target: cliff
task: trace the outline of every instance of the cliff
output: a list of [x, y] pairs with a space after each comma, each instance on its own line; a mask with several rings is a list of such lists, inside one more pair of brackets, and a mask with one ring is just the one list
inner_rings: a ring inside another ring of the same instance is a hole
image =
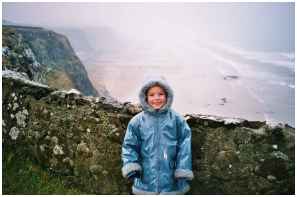
[[77, 89], [87, 96], [102, 96], [112, 100], [110, 95], [106, 89], [102, 87], [99, 92], [94, 88], [89, 79], [86, 71], [80, 60], [76, 55], [71, 45], [65, 36], [43, 28], [37, 27], [5, 25], [3, 27], [2, 59], [3, 70], [10, 70], [19, 72], [30, 79], [50, 86], [59, 89]]
[[[64, 183], [66, 188], [76, 188], [78, 193], [89, 194], [129, 194], [130, 184], [121, 177], [121, 146], [128, 121], [141, 109], [130, 104], [110, 103], [105, 99], [97, 97], [86, 97], [74, 92], [59, 91], [26, 79], [16, 73], [4, 73], [2, 81], [3, 91], [2, 109], [3, 119], [2, 123], [3, 163], [3, 194], [53, 194], [47, 190], [38, 192], [31, 189], [32, 181], [36, 181], [36, 175], [29, 174], [35, 178], [22, 182], [25, 171], [11, 170], [10, 166], [24, 160], [30, 160], [34, 165], [28, 167], [31, 171], [36, 172], [37, 167], [43, 170], [42, 177], [49, 177], [44, 175], [45, 174], [57, 177]], [[192, 129], [193, 169], [195, 177], [191, 184], [191, 194], [294, 194], [295, 182], [295, 152], [294, 129], [286, 125], [268, 125], [264, 122], [254, 122], [238, 119], [229, 119], [220, 117], [197, 115], [192, 114], [184, 116]], [[25, 190], [15, 190], [14, 185], [28, 184]], [[76, 192], [69, 190], [68, 194], [78, 194]], [[12, 169], [20, 169], [19, 165]], [[18, 177], [12, 181], [13, 176]]]

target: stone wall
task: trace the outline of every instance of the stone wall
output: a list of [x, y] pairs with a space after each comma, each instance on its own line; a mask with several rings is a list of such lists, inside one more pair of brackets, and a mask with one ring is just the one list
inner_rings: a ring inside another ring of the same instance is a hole
[[[85, 97], [74, 91], [66, 92], [57, 90], [12, 76], [3, 76], [2, 82], [3, 90], [2, 110], [3, 118], [2, 124], [3, 160], [7, 159], [8, 155], [12, 153], [31, 158], [46, 170], [62, 177], [70, 184], [74, 185], [89, 194], [130, 194], [130, 184], [121, 177], [121, 160], [120, 155], [122, 142], [128, 122], [141, 109], [128, 103], [124, 104], [118, 103], [109, 103], [102, 97]], [[193, 115], [184, 115], [192, 130], [193, 169], [195, 177], [191, 184], [191, 194], [294, 194], [295, 148], [294, 133], [295, 129], [288, 126], [279, 124], [274, 126], [268, 125], [264, 122], [254, 122], [238, 119], [229, 119], [213, 116]]]

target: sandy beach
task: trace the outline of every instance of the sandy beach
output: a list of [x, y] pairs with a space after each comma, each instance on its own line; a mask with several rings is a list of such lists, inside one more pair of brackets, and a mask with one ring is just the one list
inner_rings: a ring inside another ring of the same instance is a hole
[[[271, 95], [258, 95], [254, 89], [261, 90], [261, 84], [253, 84], [250, 79], [239, 76], [236, 78], [226, 78], [215, 68], [204, 62], [203, 67], [188, 69], [188, 66], [181, 66], [177, 69], [171, 69], [167, 67], [161, 67], [112, 65], [100, 66], [97, 72], [91, 72], [90, 77], [94, 84], [99, 83], [104, 83], [106, 87], [114, 97], [122, 102], [131, 101], [129, 102], [138, 103], [138, 91], [141, 84], [146, 75], [157, 73], [166, 77], [173, 88], [175, 94], [173, 108], [177, 111], [183, 114], [192, 113], [201, 114], [216, 115], [220, 116], [242, 118], [250, 120], [257, 120], [273, 122], [285, 122], [293, 125], [294, 110], [290, 108], [289, 101], [278, 103], [272, 106], [269, 102], [274, 102], [266, 99], [271, 97]], [[283, 98], [276, 93], [273, 97], [280, 97], [278, 100]], [[269, 110], [267, 107], [271, 107]]]
[[[140, 51], [106, 56], [96, 59], [93, 64], [97, 66], [87, 67], [90, 78], [94, 84], [105, 84], [106, 88], [110, 91], [111, 95], [120, 101], [125, 102], [129, 101], [134, 103], [138, 102], [138, 94], [139, 88], [145, 78], [151, 75], [161, 75], [165, 77], [174, 90], [175, 95], [173, 104], [173, 108], [177, 111], [183, 114], [193, 113], [198, 114], [213, 115], [236, 118], [265, 121], [272, 123], [287, 123], [293, 127], [295, 124], [295, 97], [294, 72], [292, 59], [284, 57], [280, 54], [260, 53], [256, 53], [251, 56], [251, 52], [244, 52], [239, 50], [229, 49], [224, 49], [221, 45], [210, 46], [201, 44], [191, 48], [174, 48], [166, 53], [158, 53], [155, 51]], [[285, 65], [279, 64], [280, 61], [262, 62], [263, 58], [269, 58], [270, 56], [284, 60]], [[245, 53], [250, 55], [247, 58]], [[261, 59], [257, 57], [261, 55]]]

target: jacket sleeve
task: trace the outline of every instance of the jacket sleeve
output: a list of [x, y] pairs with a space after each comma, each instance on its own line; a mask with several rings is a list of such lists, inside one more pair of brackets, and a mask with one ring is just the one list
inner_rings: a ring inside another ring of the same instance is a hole
[[175, 178], [184, 178], [188, 180], [192, 180], [194, 177], [192, 170], [192, 163], [191, 144], [191, 130], [187, 123], [183, 118], [178, 128], [179, 129], [178, 134], [179, 132], [178, 148], [175, 173]]
[[135, 171], [141, 171], [142, 169], [140, 163], [139, 165], [140, 158], [139, 160], [140, 154], [139, 156], [140, 146], [139, 141], [136, 132], [134, 121], [130, 121], [128, 125], [122, 146], [122, 163], [123, 161], [122, 173], [123, 177], [128, 178], [127, 175], [132, 172]]

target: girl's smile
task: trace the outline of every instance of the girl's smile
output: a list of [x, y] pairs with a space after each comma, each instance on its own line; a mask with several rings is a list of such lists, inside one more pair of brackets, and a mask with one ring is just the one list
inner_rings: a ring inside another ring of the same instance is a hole
[[159, 109], [163, 107], [166, 103], [166, 96], [165, 92], [161, 87], [157, 86], [154, 86], [150, 88], [147, 93], [147, 101], [149, 105], [155, 109]]

